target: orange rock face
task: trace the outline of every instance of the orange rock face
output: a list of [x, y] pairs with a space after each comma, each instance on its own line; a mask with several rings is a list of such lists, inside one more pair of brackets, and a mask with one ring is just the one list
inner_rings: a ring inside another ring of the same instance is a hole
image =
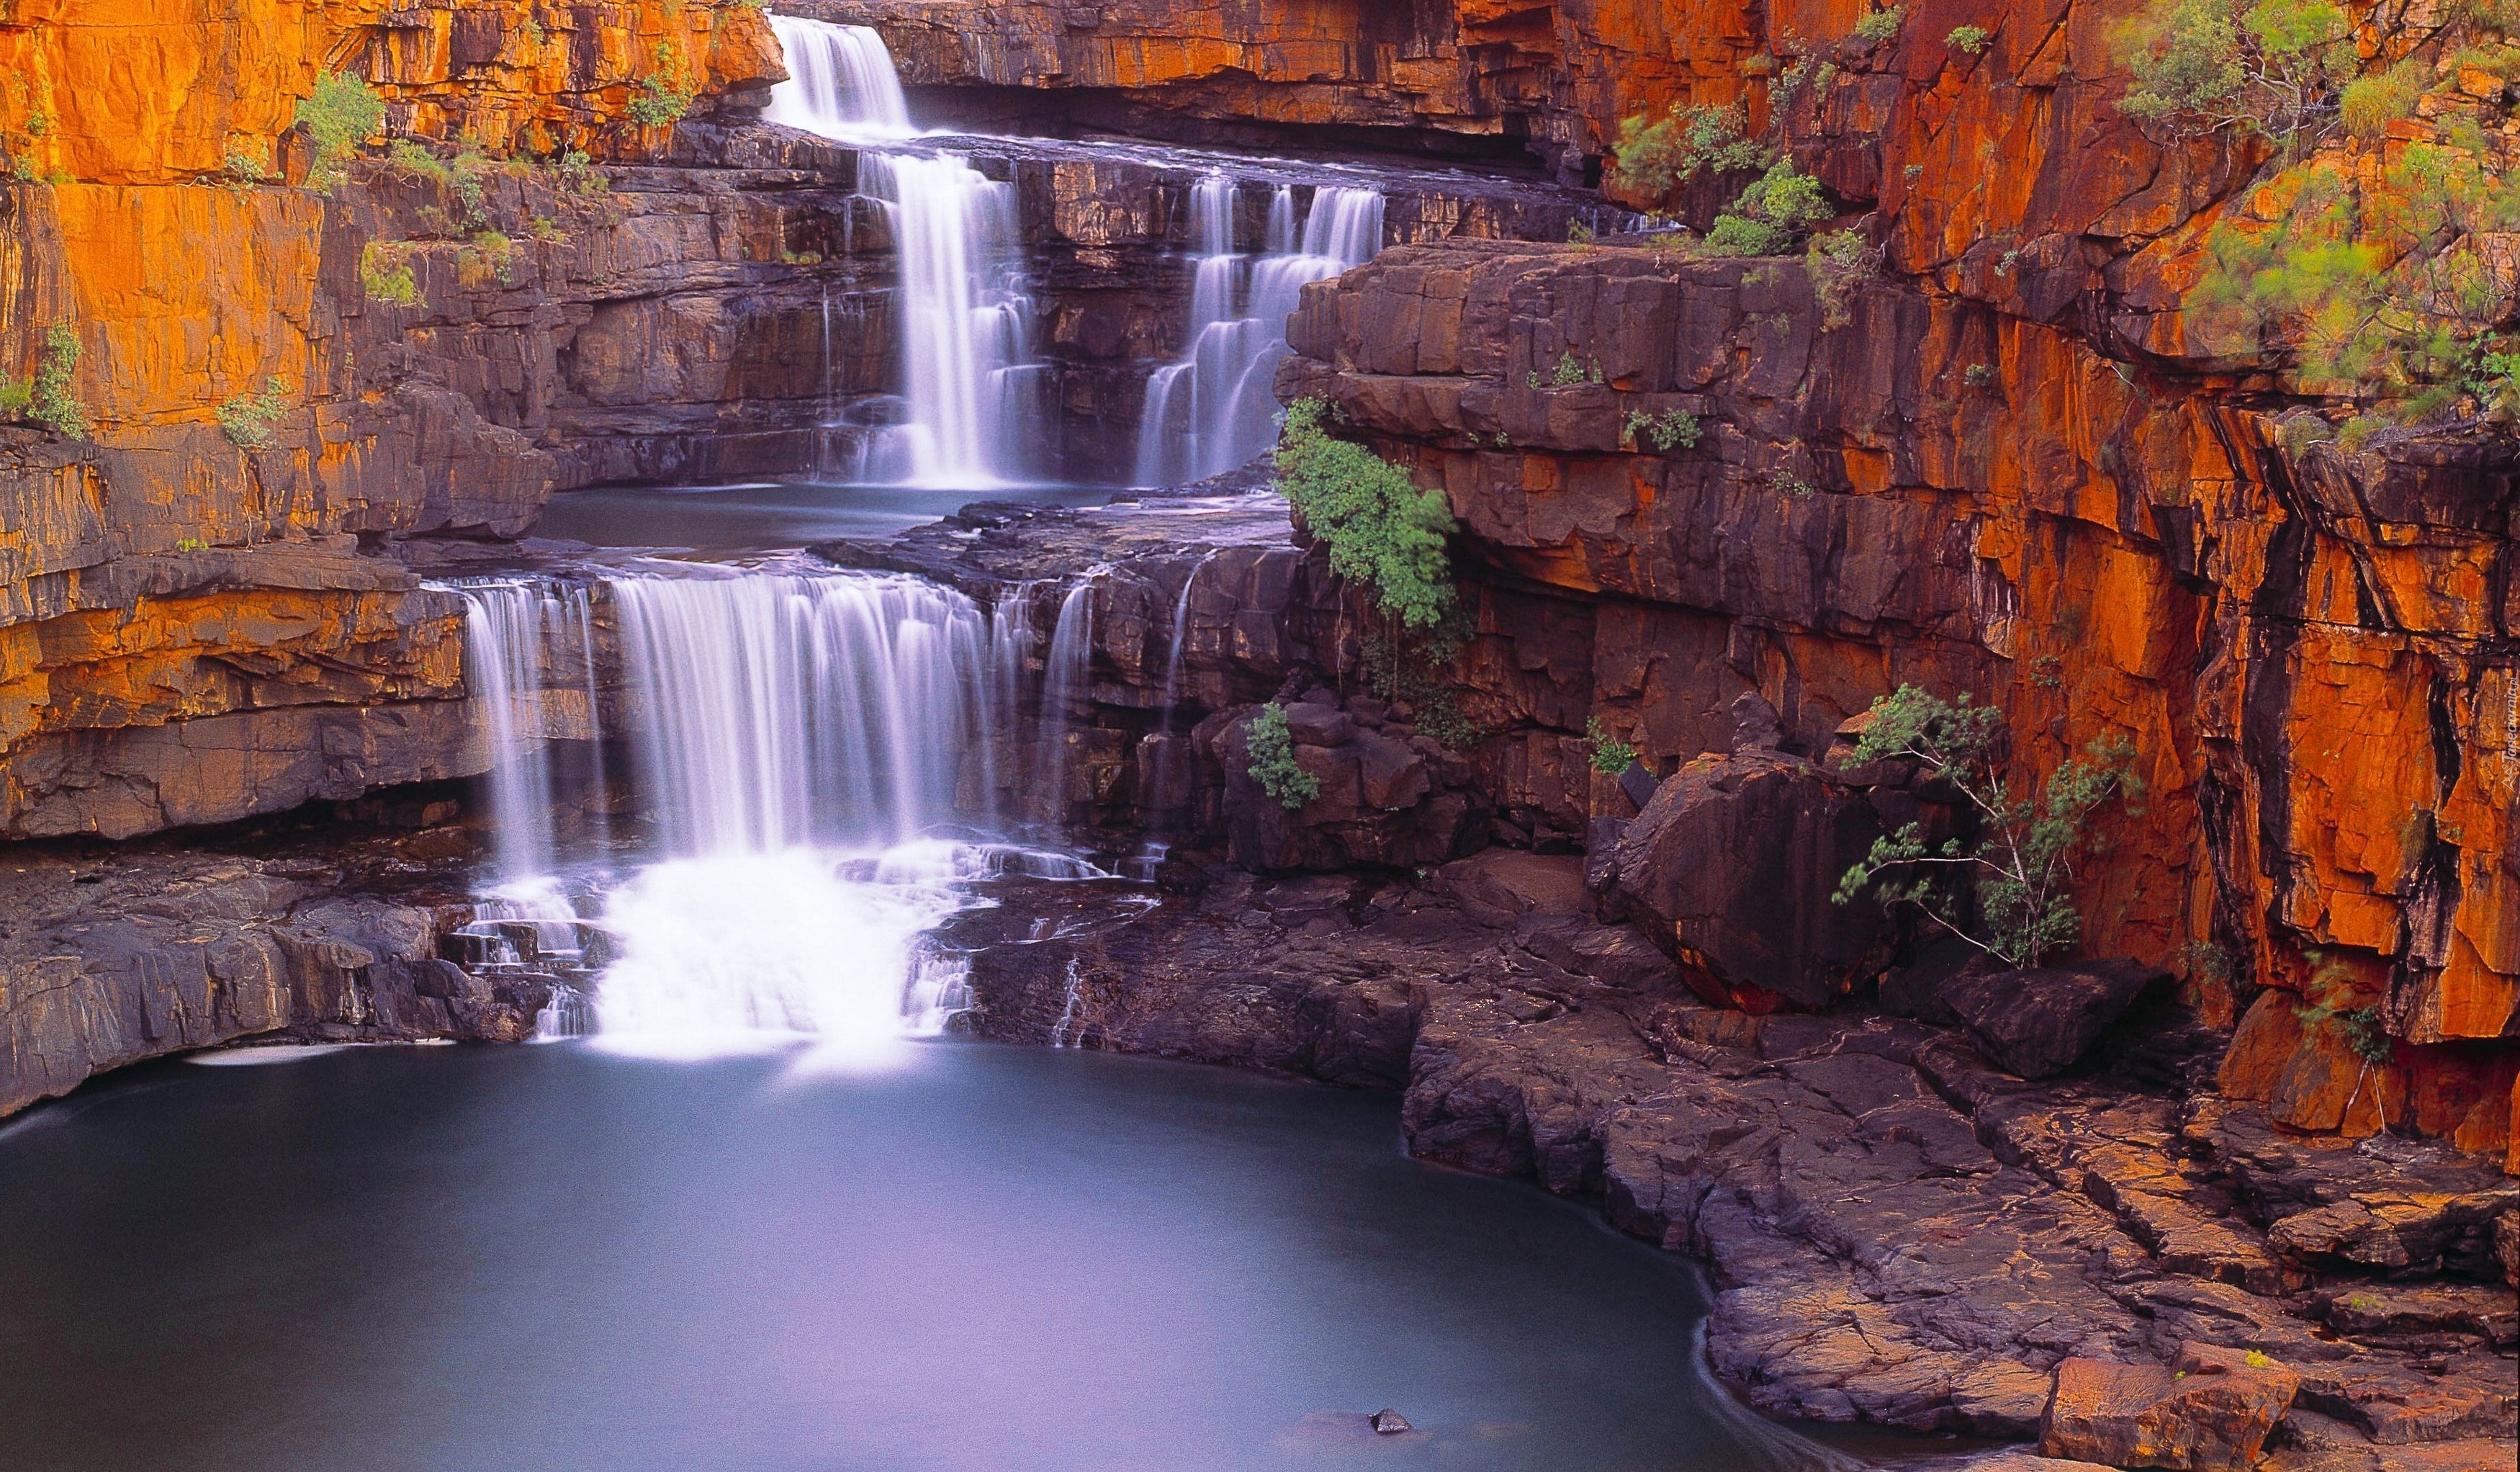
[[[56, 0], [14, 8], [0, 23], [0, 133], [17, 180], [0, 184], [0, 377], [23, 383], [47, 360], [57, 329], [77, 345], [65, 382], [91, 428], [83, 435], [0, 427], [0, 834], [140, 833], [477, 769], [480, 757], [462, 717], [461, 606], [390, 562], [362, 554], [358, 539], [448, 529], [513, 534], [530, 524], [553, 476], [520, 434], [489, 421], [472, 399], [392, 372], [398, 330], [363, 287], [362, 244], [394, 215], [358, 188], [338, 197], [255, 182], [305, 150], [294, 114], [321, 72], [350, 70], [376, 82], [396, 135], [472, 141], [495, 155], [574, 147], [613, 156], [664, 141], [623, 116], [632, 98], [660, 89], [704, 100], [751, 94], [780, 74], [775, 41], [759, 10], [654, 0], [553, 9], [523, 3], [132, 3], [128, 0]], [[441, 299], [457, 296], [452, 244], [396, 247]], [[583, 201], [533, 206], [591, 233], [613, 217]], [[259, 436], [220, 417], [267, 402], [273, 407]]]

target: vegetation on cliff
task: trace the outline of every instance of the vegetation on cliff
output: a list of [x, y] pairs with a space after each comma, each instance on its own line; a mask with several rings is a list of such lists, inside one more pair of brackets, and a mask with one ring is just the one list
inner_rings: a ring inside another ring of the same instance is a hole
[[2512, 331], [2520, 295], [2504, 238], [2520, 226], [2520, 153], [2495, 124], [2520, 69], [2520, 7], [2509, 0], [2466, 0], [2427, 28], [2402, 17], [2376, 19], [2360, 46], [2354, 17], [2328, 0], [2265, 0], [2239, 11], [2208, 0], [2159, 0], [2110, 32], [2112, 46], [2134, 79], [2120, 109], [2167, 143], [2216, 135], [2269, 154], [2256, 179], [2204, 239], [2204, 265], [2186, 302], [2192, 327], [2207, 349], [2285, 363], [2300, 392], [2353, 401], [2362, 412], [2345, 427], [2350, 441], [2387, 425], [2478, 414], [2504, 419], [2520, 416], [2520, 342]]
[[1247, 773], [1266, 795], [1290, 811], [1300, 809], [1320, 795], [1320, 778], [1297, 764], [1294, 755], [1292, 737], [1283, 707], [1274, 701], [1259, 708], [1246, 726]]
[[1877, 839], [1868, 855], [1845, 872], [1833, 898], [1843, 905], [1871, 889], [1886, 905], [1910, 905], [1933, 924], [2011, 966], [2029, 966], [2079, 940], [2082, 921], [2071, 895], [2074, 857], [2092, 848], [2091, 820], [2107, 803], [2138, 796], [2139, 784], [2129, 768], [2133, 748], [2124, 742], [2093, 742], [2084, 759], [2063, 762], [2035, 797], [2016, 791], [2010, 774], [2006, 723], [1999, 709], [1972, 704], [1966, 693], [1950, 703], [1909, 684], [1874, 702], [1852, 758], [1857, 767], [1886, 761], [1913, 763], [1921, 781], [1956, 795], [1975, 826], [1974, 835], [1934, 840], [1921, 820]]
[[82, 351], [79, 336], [68, 326], [57, 323], [46, 329], [44, 349], [30, 378], [20, 382], [0, 375], [0, 422], [34, 422], [67, 438], [81, 439], [92, 437], [92, 428], [85, 403], [71, 391], [72, 376]]
[[336, 72], [319, 76], [312, 94], [297, 105], [295, 122], [305, 127], [315, 149], [307, 176], [308, 186], [327, 191], [346, 177], [347, 162], [357, 148], [383, 128], [384, 113], [383, 100], [362, 76]]
[[1288, 407], [1275, 458], [1280, 489], [1301, 517], [1307, 529], [1328, 547], [1331, 571], [1371, 589], [1379, 607], [1406, 629], [1428, 630], [1442, 623], [1457, 597], [1445, 541], [1457, 527], [1442, 492], [1418, 487], [1407, 471], [1358, 444], [1331, 437], [1323, 426], [1329, 409], [1320, 399], [1306, 398]]

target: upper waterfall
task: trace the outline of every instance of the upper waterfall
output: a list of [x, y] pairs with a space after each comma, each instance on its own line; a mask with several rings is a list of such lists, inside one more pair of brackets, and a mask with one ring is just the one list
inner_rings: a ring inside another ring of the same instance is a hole
[[1323, 186], [1315, 189], [1299, 243], [1294, 232], [1294, 190], [1283, 184], [1274, 189], [1257, 257], [1235, 252], [1235, 212], [1240, 190], [1221, 172], [1201, 179], [1192, 192], [1192, 233], [1200, 248], [1193, 273], [1190, 350], [1184, 359], [1156, 370], [1148, 382], [1140, 431], [1136, 482], [1148, 485], [1183, 483], [1231, 471], [1268, 448], [1275, 438], [1275, 371], [1286, 352], [1285, 326], [1305, 284], [1337, 276], [1371, 258], [1382, 246], [1384, 204], [1381, 194], [1366, 187]]
[[[898, 267], [895, 318], [902, 346], [903, 421], [875, 431], [861, 457], [861, 476], [869, 482], [945, 489], [985, 488], [1032, 481], [1043, 426], [1029, 343], [1035, 305], [1025, 286], [1013, 189], [952, 152], [922, 153], [896, 148], [860, 155], [861, 192], [884, 207]], [[873, 28], [773, 16], [789, 80], [775, 87], [766, 118], [846, 143], [897, 142], [916, 136], [889, 50]]]
[[774, 85], [764, 119], [837, 138], [907, 137], [913, 132], [907, 105], [888, 48], [880, 35], [869, 26], [836, 24], [801, 18], [772, 15], [769, 21], [781, 45], [788, 79]]

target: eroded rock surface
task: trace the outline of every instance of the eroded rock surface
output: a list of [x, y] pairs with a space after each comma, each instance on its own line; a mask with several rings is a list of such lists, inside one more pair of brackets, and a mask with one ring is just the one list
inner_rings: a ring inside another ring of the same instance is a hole
[[[471, 911], [372, 890], [340, 858], [272, 857], [158, 845], [78, 851], [21, 845], [0, 861], [0, 1115], [68, 1090], [95, 1074], [150, 1058], [255, 1036], [371, 1040], [451, 1037], [513, 1042], [529, 1036], [550, 989], [528, 980], [485, 980], [438, 957], [440, 935]], [[471, 844], [451, 830], [411, 846], [438, 859], [472, 857]]]
[[[986, 1035], [1275, 1068], [1351, 1085], [1403, 1086], [1410, 1148], [1424, 1157], [1598, 1199], [1620, 1228], [1709, 1261], [1719, 1287], [1708, 1343], [1717, 1369], [1754, 1404], [1777, 1414], [2033, 1438], [2057, 1404], [2082, 1425], [2086, 1376], [2142, 1377], [2146, 1395], [2107, 1398], [2109, 1432], [2068, 1442], [2116, 1465], [2144, 1465], [2138, 1443], [2183, 1448], [2161, 1466], [2246, 1466], [2261, 1441], [2301, 1466], [2391, 1465], [2380, 1449], [2455, 1467], [2510, 1455], [2509, 1421], [2520, 1405], [2504, 1322], [2513, 1288], [2475, 1223], [2520, 1219], [2520, 1189], [2490, 1165], [2421, 1141], [2334, 1147], [2277, 1131], [2263, 1106], [2212, 1093], [2220, 1038], [2175, 1006], [2140, 1012], [2072, 1077], [2034, 1083], [2003, 1073], [1956, 1030], [1864, 1015], [1749, 1014], [1701, 1002], [1671, 960], [1632, 930], [1589, 919], [1579, 859], [1496, 851], [1409, 882], [1325, 876], [1273, 879], [1179, 862], [1152, 911], [1059, 886], [953, 922], [948, 941], [974, 949], [972, 1030]], [[2302, 1213], [2346, 1200], [2399, 1217], [2408, 1268], [2296, 1248]], [[2210, 1392], [2174, 1377], [2188, 1362], [2225, 1364]]]

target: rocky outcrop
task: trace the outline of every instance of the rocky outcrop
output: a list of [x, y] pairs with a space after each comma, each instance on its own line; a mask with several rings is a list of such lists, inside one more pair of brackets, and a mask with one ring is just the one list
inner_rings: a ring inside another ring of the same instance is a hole
[[[2492, 1166], [2435, 1142], [2345, 1149], [2279, 1131], [2262, 1106], [2212, 1092], [2219, 1036], [2177, 1007], [2142, 1012], [2074, 1079], [2026, 1082], [1982, 1057], [1961, 1031], [1846, 1013], [1751, 1015], [1695, 997], [1676, 964], [1632, 930], [1590, 920], [1580, 859], [1495, 849], [1427, 875], [1261, 877], [1176, 859], [1151, 912], [1071, 885], [999, 885], [996, 905], [952, 920], [941, 939], [972, 953], [970, 1030], [987, 1036], [1269, 1067], [1350, 1084], [1405, 1085], [1404, 1125], [1413, 1154], [1597, 1199], [1620, 1228], [1709, 1262], [1717, 1289], [1707, 1344], [1716, 1369], [1754, 1404], [1778, 1415], [2029, 1438], [2050, 1429], [2050, 1451], [2141, 1466], [2245, 1465], [2262, 1450], [2303, 1466], [2486, 1465], [2510, 1457], [2509, 1277], [2482, 1247], [2484, 1214], [2520, 1223], [2520, 1190]], [[2404, 1213], [2358, 1260], [2301, 1245], [2334, 1191], [2372, 1214]]]
[[[1007, 116], [1193, 142], [1281, 147], [1290, 143], [1545, 162], [1570, 182], [1590, 182], [1619, 120], [1699, 88], [1740, 89], [1740, 68], [1760, 50], [1758, 17], [1683, 0], [1499, 5], [1449, 0], [1203, 7], [1141, 0], [1109, 5], [1048, 0], [987, 5], [974, 0], [796, 0], [796, 13], [876, 27], [886, 37], [919, 96], [977, 121]], [[1778, 11], [1774, 23], [1817, 37], [1845, 29], [1849, 19], [1815, 5]]]
[[[488, 982], [437, 957], [438, 940], [452, 913], [427, 903], [383, 897], [347, 884], [347, 865], [296, 856], [277, 860], [176, 849], [124, 848], [96, 852], [20, 848], [0, 876], [0, 1116], [69, 1089], [95, 1074], [154, 1057], [254, 1036], [373, 1040], [458, 1037], [514, 1042], [529, 1035], [550, 989], [530, 981]], [[468, 858], [471, 848], [449, 829], [432, 842]]]

